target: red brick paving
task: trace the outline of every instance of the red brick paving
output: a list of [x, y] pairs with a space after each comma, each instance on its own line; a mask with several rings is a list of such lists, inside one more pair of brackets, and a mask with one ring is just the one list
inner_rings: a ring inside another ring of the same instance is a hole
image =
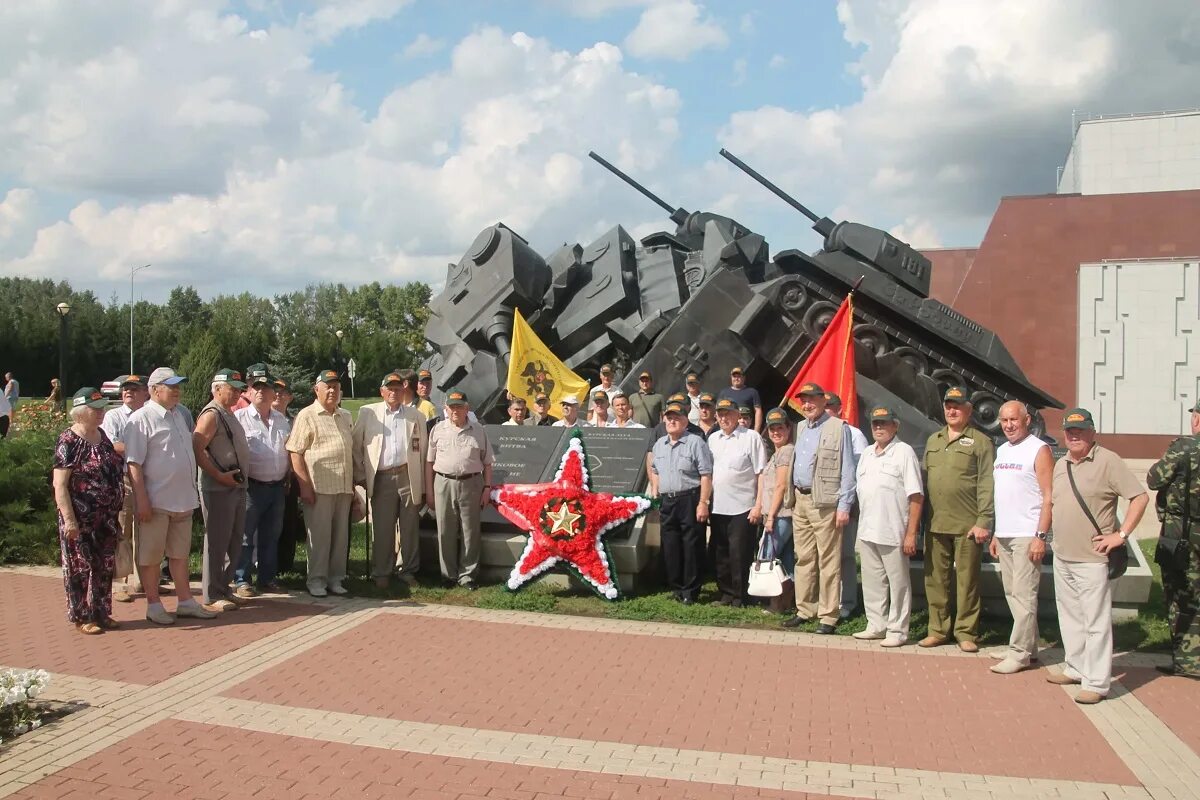
[[1119, 680], [1126, 688], [1196, 753], [1200, 755], [1200, 681], [1166, 676], [1152, 669], [1129, 668]]
[[[261, 600], [212, 620], [181, 620], [167, 628], [145, 621], [145, 600], [130, 604], [114, 603], [114, 618], [123, 623], [121, 629], [96, 636], [82, 636], [66, 621], [64, 588], [60, 579], [6, 573], [0, 577], [0, 664], [146, 685], [153, 684], [234, 650], [322, 611], [319, 607], [289, 602]], [[164, 599], [168, 608], [174, 608], [174, 597]]]
[[590, 800], [751, 800], [756, 797], [801, 800], [815, 796], [804, 793], [550, 769], [384, 750], [177, 721], [165, 720], [77, 764], [60, 771], [12, 795], [15, 800], [42, 798], [176, 798], [180, 800], [219, 800], [226, 798], [309, 800], [350, 797], [366, 800], [401, 798], [432, 800], [586, 798]]
[[413, 721], [587, 739], [832, 762], [972, 773], [1133, 784], [1134, 777], [1062, 689], [1045, 683], [1043, 670], [1002, 677], [991, 674], [982, 660], [627, 635], [384, 614], [228, 691], [226, 695], [252, 700]]

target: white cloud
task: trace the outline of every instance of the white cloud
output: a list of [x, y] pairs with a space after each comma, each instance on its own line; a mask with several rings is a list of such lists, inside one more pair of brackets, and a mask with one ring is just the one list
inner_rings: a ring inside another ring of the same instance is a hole
[[431, 37], [426, 33], [422, 32], [411, 42], [403, 49], [403, 57], [411, 59], [421, 58], [436, 54], [444, 49], [446, 45], [445, 40]]
[[323, 42], [331, 41], [343, 32], [363, 27], [375, 21], [390, 18], [411, 2], [411, 0], [317, 0], [316, 4], [317, 8], [311, 13], [299, 16], [297, 28]]
[[909, 244], [915, 248], [922, 249], [938, 248], [943, 246], [940, 236], [935, 226], [931, 221], [910, 216], [905, 219], [901, 224], [892, 227], [888, 232], [897, 238]]
[[773, 54], [768, 63], [768, 68], [773, 70], [782, 68], [787, 65], [788, 59], [781, 54]]
[[728, 37], [719, 24], [710, 16], [702, 16], [704, 8], [691, 0], [670, 0], [651, 5], [642, 12], [637, 25], [625, 40], [625, 45], [631, 54], [641, 58], [683, 61], [699, 50], [711, 48], [724, 48], [728, 43]]

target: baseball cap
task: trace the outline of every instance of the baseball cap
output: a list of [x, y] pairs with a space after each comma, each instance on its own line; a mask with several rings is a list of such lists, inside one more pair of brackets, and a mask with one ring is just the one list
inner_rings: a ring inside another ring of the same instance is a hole
[[753, 415], [753, 409], [749, 406], [742, 405], [738, 407], [738, 410], [741, 415]]
[[967, 394], [964, 388], [959, 386], [950, 386], [945, 392], [943, 398], [944, 402], [960, 403], [964, 403], [968, 402]]
[[267, 364], [260, 362], [250, 365], [246, 370], [246, 382], [252, 386], [261, 383], [272, 383], [273, 379], [268, 368]]
[[340, 375], [336, 369], [323, 369], [318, 372], [315, 378], [315, 382], [322, 382], [329, 383], [336, 382], [340, 383]]
[[612, 374], [613, 368], [611, 364], [606, 363], [601, 366], [599, 370], [601, 374]]
[[690, 383], [696, 382], [697, 383], [699, 382], [699, 378], [698, 374], [693, 372], [686, 375], [685, 382]]
[[220, 368], [213, 377], [213, 382], [224, 382], [238, 389], [245, 389], [247, 385], [242, 379], [241, 372], [227, 368]]
[[742, 367], [738, 366], [734, 366], [730, 371], [730, 375], [739, 375], [744, 374]]
[[418, 381], [432, 380], [432, 376], [430, 371], [426, 369], [422, 369], [418, 371]]
[[834, 392], [826, 392], [825, 395], [828, 404], [833, 406], [840, 407], [842, 406], [842, 401], [840, 396]]
[[95, 409], [99, 409], [107, 407], [108, 403], [107, 399], [94, 387], [82, 387], [72, 396], [72, 408], [86, 406]]
[[143, 376], [133, 374], [130, 375], [122, 375], [117, 378], [117, 382], [121, 388], [127, 385], [145, 386], [146, 380]]
[[391, 383], [402, 383], [403, 380], [398, 371], [392, 371], [383, 376], [380, 383], [381, 389]]
[[608, 402], [609, 398], [607, 393], [602, 389], [598, 389], [592, 392], [592, 400], [597, 401], [601, 401]]
[[685, 394], [681, 393], [674, 393], [668, 397], [667, 402], [671, 403], [671, 402], [684, 404], [689, 402]]
[[893, 409], [887, 406], [877, 406], [871, 409], [869, 416], [870, 422], [890, 422], [897, 421], [898, 417]]
[[809, 396], [825, 396], [825, 392], [820, 385], [814, 382], [804, 382], [794, 396], [796, 397]]
[[549, 402], [549, 396], [545, 393], [538, 393], [535, 398], [535, 402]]
[[147, 385], [152, 387], [157, 385], [164, 384], [169, 386], [181, 384], [187, 381], [187, 377], [177, 375], [173, 369], [168, 367], [159, 367], [154, 370], [148, 378]]
[[461, 391], [455, 390], [448, 393], [446, 397], [446, 404], [450, 406], [461, 405], [467, 404], [468, 402], [466, 395]]
[[723, 398], [716, 402], [716, 411], [737, 411], [737, 405], [731, 400], [727, 398]]
[[707, 405], [714, 405], [716, 401], [713, 394], [706, 392], [702, 392], [698, 398], [698, 404], [702, 406]]
[[561, 404], [578, 405], [579, 404], [579, 400], [577, 396], [573, 394], [569, 394], [563, 396], [560, 401]]
[[784, 409], [778, 407], [769, 410], [766, 415], [765, 420], [767, 425], [778, 424], [788, 424], [788, 418]]
[[651, 372], [647, 371], [642, 371], [639, 375], [639, 380], [643, 378], [652, 378]]
[[1093, 417], [1090, 411], [1083, 408], [1074, 408], [1067, 411], [1064, 416], [1062, 426], [1064, 430], [1069, 429], [1077, 429], [1094, 430], [1095, 428]]
[[683, 405], [677, 402], [669, 403], [664, 407], [664, 414], [677, 414], [686, 415], [687, 413]]
[[288, 382], [282, 379], [275, 379], [273, 383], [277, 391], [290, 394], [292, 393]]

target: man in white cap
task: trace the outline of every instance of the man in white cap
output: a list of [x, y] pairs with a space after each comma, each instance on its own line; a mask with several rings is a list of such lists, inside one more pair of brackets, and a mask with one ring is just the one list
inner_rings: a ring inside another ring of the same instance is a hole
[[[201, 606], [192, 596], [189, 583], [188, 560], [191, 542], [192, 515], [199, 504], [196, 482], [196, 464], [188, 422], [179, 409], [180, 385], [187, 379], [168, 367], [159, 367], [152, 372], [148, 381], [150, 400], [130, 416], [124, 432], [126, 455], [140, 526], [136, 558], [138, 571], [147, 597], [147, 619], [158, 624], [172, 625], [177, 617], [212, 618], [215, 614]], [[159, 596], [159, 565], [165, 553], [178, 602], [174, 616], [166, 611]]]
[[560, 406], [562, 411], [562, 417], [551, 425], [558, 427], [574, 427], [581, 424], [578, 419], [579, 404], [579, 400], [576, 395], [571, 394], [563, 396], [560, 402]]

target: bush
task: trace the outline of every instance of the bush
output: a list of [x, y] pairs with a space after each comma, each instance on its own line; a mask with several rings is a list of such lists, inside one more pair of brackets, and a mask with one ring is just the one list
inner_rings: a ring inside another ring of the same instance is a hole
[[[60, 423], [52, 430], [23, 428], [20, 433], [0, 442], [0, 563], [24, 563], [51, 564], [60, 560], [57, 532], [57, 517], [50, 480], [54, 447], [58, 434], [67, 426]], [[39, 425], [50, 426], [49, 418], [36, 417]], [[19, 419], [30, 419], [22, 415]]]

